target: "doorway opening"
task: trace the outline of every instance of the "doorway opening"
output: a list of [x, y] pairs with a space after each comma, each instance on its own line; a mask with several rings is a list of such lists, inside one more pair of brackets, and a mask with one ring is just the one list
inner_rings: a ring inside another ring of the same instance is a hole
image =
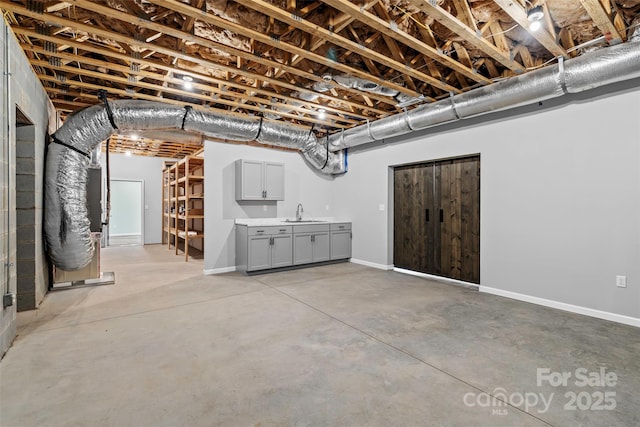
[[16, 203], [15, 207], [16, 219], [16, 235], [17, 311], [33, 310], [46, 291], [46, 279], [48, 275], [46, 263], [36, 261], [44, 258], [38, 251], [37, 242], [41, 235], [42, 201], [42, 182], [36, 166], [38, 158], [43, 154], [36, 152], [36, 130], [31, 120], [16, 106], [16, 155], [15, 179]]
[[111, 208], [109, 220], [107, 243], [108, 246], [117, 246], [140, 245], [144, 245], [144, 217], [143, 213], [144, 199], [144, 182], [140, 180], [123, 180], [111, 179]]

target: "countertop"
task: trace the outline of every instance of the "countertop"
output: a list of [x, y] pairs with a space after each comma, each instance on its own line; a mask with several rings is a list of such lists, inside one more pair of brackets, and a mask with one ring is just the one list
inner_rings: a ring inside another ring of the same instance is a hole
[[[239, 225], [254, 226], [272, 226], [295, 225], [324, 224], [352, 222], [349, 218], [319, 217], [303, 217], [302, 222], [286, 222], [285, 219], [295, 219], [293, 218], [243, 218], [235, 220], [235, 224]], [[304, 222], [312, 220], [314, 222]]]

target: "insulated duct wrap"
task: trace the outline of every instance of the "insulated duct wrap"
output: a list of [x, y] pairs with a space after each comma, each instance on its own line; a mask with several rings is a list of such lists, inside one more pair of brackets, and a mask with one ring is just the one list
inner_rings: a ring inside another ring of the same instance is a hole
[[94, 251], [87, 205], [87, 169], [94, 150], [99, 149], [99, 144], [110, 137], [117, 129], [125, 131], [142, 130], [166, 130], [183, 129], [222, 139], [238, 141], [257, 141], [262, 143], [298, 149], [311, 165], [327, 174], [339, 174], [345, 171], [343, 153], [327, 153], [325, 145], [318, 144], [315, 135], [307, 130], [262, 120], [256, 117], [241, 117], [214, 112], [205, 112], [157, 102], [130, 100], [119, 100], [108, 103], [115, 129], [111, 122], [107, 108], [103, 105], [96, 105], [79, 111], [69, 116], [62, 127], [53, 136], [53, 143], [49, 146], [46, 163], [45, 191], [46, 205], [44, 230], [49, 254], [54, 265], [63, 270], [72, 271], [81, 269], [90, 263]]
[[[426, 104], [408, 112], [388, 117], [329, 136], [330, 150], [335, 151], [405, 134], [413, 130], [420, 130], [462, 119], [539, 102], [558, 97], [566, 93], [576, 93], [613, 83], [640, 77], [640, 42], [628, 42], [589, 53], [573, 59], [562, 61], [557, 65], [547, 67], [447, 98], [430, 104]], [[398, 116], [404, 116], [404, 120], [399, 120]]]
[[640, 42], [625, 43], [586, 54], [566, 62], [564, 78], [568, 93], [576, 93], [628, 79], [640, 77]]
[[[522, 75], [429, 104], [423, 105], [411, 111], [395, 115], [332, 135], [320, 143], [312, 132], [278, 123], [268, 122], [255, 117], [239, 117], [222, 113], [198, 111], [155, 102], [122, 100], [110, 102], [115, 127], [122, 130], [181, 129], [202, 133], [217, 138], [240, 141], [256, 140], [262, 143], [299, 149], [309, 164], [323, 173], [337, 174], [346, 172], [345, 153], [343, 149], [470, 117], [533, 103], [561, 96], [565, 93], [576, 93], [604, 85], [640, 77], [640, 42], [627, 42], [591, 53]], [[45, 191], [45, 235], [51, 259], [56, 266], [65, 270], [79, 270], [90, 262], [93, 252], [86, 201], [87, 169], [92, 150], [115, 131], [104, 106], [98, 105], [75, 112], [53, 136], [54, 143], [49, 146], [46, 163]], [[370, 90], [366, 81], [345, 80], [341, 82], [334, 78], [338, 83], [356, 87], [361, 83]], [[324, 91], [324, 83], [318, 83], [314, 89], [320, 92]], [[327, 153], [327, 142], [334, 153]]]
[[255, 140], [260, 129], [260, 119], [249, 117], [246, 118], [228, 115], [216, 112], [206, 112], [191, 110], [185, 120], [184, 130], [197, 132], [220, 139], [246, 142]]

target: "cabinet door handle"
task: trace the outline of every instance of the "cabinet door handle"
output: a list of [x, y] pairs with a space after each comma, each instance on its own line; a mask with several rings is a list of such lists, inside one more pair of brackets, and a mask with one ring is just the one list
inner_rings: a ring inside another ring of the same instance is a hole
[[274, 239], [272, 236], [269, 240], [269, 245], [273, 246], [274, 244]]
[[311, 235], [311, 242], [314, 242], [315, 240], [315, 236], [313, 235]]
[[425, 221], [428, 222], [430, 221], [430, 213], [429, 209], [425, 209]]
[[443, 223], [444, 221], [444, 213], [443, 209], [440, 209], [439, 214], [440, 223]]

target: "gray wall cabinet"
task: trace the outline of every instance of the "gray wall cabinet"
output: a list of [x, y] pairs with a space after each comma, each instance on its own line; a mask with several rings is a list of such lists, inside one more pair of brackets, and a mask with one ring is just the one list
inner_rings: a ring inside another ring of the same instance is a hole
[[237, 159], [235, 165], [236, 171], [236, 200], [243, 201], [257, 200], [272, 201], [280, 201], [284, 200], [284, 164], [272, 162], [255, 161], [242, 159]]

